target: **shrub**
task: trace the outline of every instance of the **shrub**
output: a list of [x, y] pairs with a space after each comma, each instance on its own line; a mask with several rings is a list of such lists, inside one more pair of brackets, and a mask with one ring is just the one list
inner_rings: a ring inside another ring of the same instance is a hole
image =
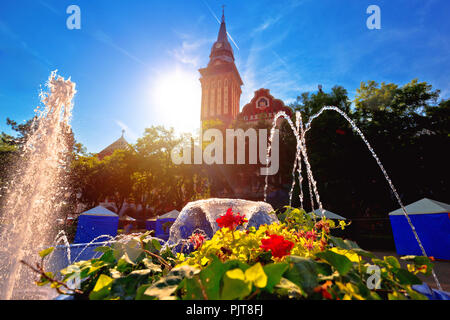
[[[234, 215], [230, 209], [219, 221], [220, 229], [207, 241], [203, 235], [194, 234], [176, 254], [171, 247], [164, 247], [147, 233], [104, 247], [97, 248], [102, 254], [101, 258], [77, 262], [60, 271], [62, 278], [59, 282], [53, 274], [47, 273], [41, 268], [41, 278], [37, 285], [50, 284], [61, 293], [69, 293], [81, 298], [98, 299], [135, 299], [139, 300], [168, 299], [333, 299], [341, 300], [392, 299], [427, 299], [412, 289], [412, 285], [422, 283], [417, 277], [418, 273], [431, 274], [432, 264], [428, 258], [412, 256], [403, 257], [410, 263], [407, 269], [402, 268], [398, 260], [391, 256], [378, 259], [371, 253], [360, 248], [354, 242], [331, 236], [329, 231], [334, 228], [345, 228], [346, 223], [342, 221], [336, 226], [332, 220], [320, 219], [310, 216], [300, 209], [288, 207], [278, 215], [281, 222], [246, 230], [241, 227], [246, 221], [245, 216]], [[68, 289], [67, 282], [80, 278], [78, 291]], [[191, 242], [196, 249], [189, 253], [185, 250]], [[44, 258], [48, 251], [41, 254]]]

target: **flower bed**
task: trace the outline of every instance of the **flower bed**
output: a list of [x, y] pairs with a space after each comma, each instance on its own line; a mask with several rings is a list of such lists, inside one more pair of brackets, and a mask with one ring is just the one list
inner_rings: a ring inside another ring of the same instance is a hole
[[[181, 245], [180, 252], [176, 253], [169, 247], [162, 248], [160, 243], [147, 233], [113, 245], [96, 249], [104, 254], [99, 258], [75, 263], [60, 271], [63, 279], [58, 280], [56, 275], [44, 271], [41, 264], [34, 270], [41, 273], [40, 286], [49, 284], [62, 294], [74, 294], [75, 298], [96, 299], [135, 299], [142, 300], [165, 299], [323, 299], [343, 300], [354, 299], [360, 300], [373, 299], [426, 299], [426, 297], [413, 290], [412, 285], [423, 283], [415, 276], [419, 273], [431, 275], [432, 262], [427, 257], [409, 256], [401, 258], [410, 261], [405, 270], [395, 257], [390, 256], [379, 259], [353, 242], [332, 236], [329, 232], [335, 228], [346, 228], [343, 220], [336, 226], [332, 220], [321, 219], [317, 221], [302, 210], [286, 207], [285, 211], [277, 215], [281, 222], [246, 230], [242, 227], [246, 222], [245, 216], [233, 213], [231, 208], [216, 221], [220, 228], [209, 241], [200, 231], [195, 233]], [[79, 287], [75, 290], [70, 288], [67, 283], [76, 279], [81, 279]], [[51, 248], [41, 253], [43, 259], [51, 252]]]

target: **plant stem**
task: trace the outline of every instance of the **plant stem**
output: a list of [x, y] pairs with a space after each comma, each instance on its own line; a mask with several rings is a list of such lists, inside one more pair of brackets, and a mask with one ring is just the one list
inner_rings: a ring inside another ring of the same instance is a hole
[[202, 294], [204, 299], [207, 300], [209, 300], [203, 285], [200, 279], [198, 278], [197, 280], [201, 289]]
[[260, 290], [258, 289], [256, 290], [254, 290], [256, 291], [252, 293], [247, 299], [248, 300], [249, 300], [253, 299], [256, 295], [260, 293]]
[[143, 241], [141, 239], [141, 246], [143, 251], [149, 255], [150, 255], [156, 258], [170, 270], [172, 268], [168, 262], [160, 256], [145, 249]]
[[[72, 289], [68, 287], [65, 283], [57, 280], [47, 275], [43, 269], [42, 266], [37, 263], [37, 268], [34, 267], [25, 261], [24, 260], [20, 260], [20, 262], [31, 269], [35, 272], [39, 274], [43, 277], [48, 280], [52, 283], [55, 283], [61, 286], [70, 291], [72, 291], [77, 294], [83, 294], [83, 291], [82, 291], [78, 289]], [[74, 295], [69, 293], [61, 291], [59, 288], [54, 288], [56, 289], [58, 293], [65, 295]]]

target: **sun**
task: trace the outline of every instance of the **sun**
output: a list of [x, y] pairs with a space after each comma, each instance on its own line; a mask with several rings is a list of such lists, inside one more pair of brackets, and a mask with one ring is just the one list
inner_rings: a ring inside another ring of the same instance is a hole
[[200, 126], [201, 89], [197, 73], [187, 71], [180, 69], [176, 69], [166, 73], [157, 79], [152, 91], [153, 101], [158, 112], [158, 117], [165, 127], [174, 127], [177, 132], [189, 132], [194, 133]]

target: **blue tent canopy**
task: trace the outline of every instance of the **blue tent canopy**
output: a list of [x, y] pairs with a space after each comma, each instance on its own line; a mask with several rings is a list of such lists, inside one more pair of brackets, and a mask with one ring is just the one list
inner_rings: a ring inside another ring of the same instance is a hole
[[156, 219], [147, 219], [145, 223], [146, 225], [146, 230], [156, 230]]
[[169, 237], [170, 228], [167, 228], [167, 225], [174, 222], [177, 218], [180, 212], [176, 210], [172, 210], [172, 211], [158, 217], [157, 217], [156, 221], [155, 230], [155, 236], [161, 238], [165, 240]]
[[[450, 205], [430, 199], [424, 198], [405, 207], [406, 211], [412, 222], [428, 256], [440, 259], [450, 260]], [[399, 255], [423, 255], [404, 214], [402, 208], [389, 213], [396, 249]]]
[[[79, 216], [78, 221], [77, 229], [74, 243], [88, 243], [98, 237], [102, 235], [107, 235], [113, 237], [117, 236], [117, 231], [118, 227], [119, 219], [118, 215], [111, 211], [101, 206], [98, 206], [83, 213]], [[107, 240], [107, 236], [102, 238], [98, 239], [98, 241], [103, 241]]]

